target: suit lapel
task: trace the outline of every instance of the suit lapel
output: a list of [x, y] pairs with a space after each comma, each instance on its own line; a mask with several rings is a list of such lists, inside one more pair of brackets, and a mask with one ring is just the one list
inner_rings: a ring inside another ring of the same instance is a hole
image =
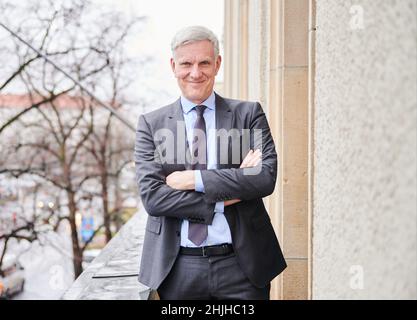
[[168, 119], [168, 129], [173, 133], [175, 141], [174, 140], [175, 152], [174, 159], [175, 157], [175, 162], [179, 167], [178, 171], [191, 169], [191, 165], [189, 160], [191, 155], [189, 149], [187, 137], [186, 133], [185, 122], [180, 98], [172, 105], [171, 113], [167, 115]]
[[[217, 132], [222, 129], [226, 130], [228, 133], [232, 128], [232, 113], [230, 108], [226, 102], [222, 97], [215, 93], [216, 99], [216, 128]], [[220, 139], [217, 135], [216, 141], [217, 155], [217, 163], [219, 169], [228, 167], [227, 164], [221, 163], [220, 154]], [[227, 147], [227, 157], [228, 155], [227, 163], [230, 164], [231, 162], [231, 146], [229, 140]]]
[[[227, 131], [232, 130], [233, 120], [233, 116], [232, 112], [230, 108], [224, 99], [220, 96], [216, 94], [216, 130], [223, 129]], [[217, 157], [218, 169], [229, 168], [232, 162], [231, 145], [230, 139], [227, 147], [228, 153], [228, 163], [223, 165], [220, 161], [220, 140], [218, 136], [217, 138], [216, 144], [217, 150]], [[237, 212], [236, 212], [234, 206], [229, 206], [224, 208], [224, 214], [227, 221], [232, 231], [235, 228]]]

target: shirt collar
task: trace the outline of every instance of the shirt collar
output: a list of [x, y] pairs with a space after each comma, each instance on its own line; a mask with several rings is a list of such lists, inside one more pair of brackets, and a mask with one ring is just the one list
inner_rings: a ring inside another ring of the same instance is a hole
[[215, 95], [214, 90], [209, 97], [204, 101], [200, 104], [196, 104], [190, 101], [186, 98], [183, 96], [181, 96], [181, 103], [182, 109], [185, 114], [187, 114], [197, 105], [204, 105], [209, 109], [214, 110], [215, 108]]

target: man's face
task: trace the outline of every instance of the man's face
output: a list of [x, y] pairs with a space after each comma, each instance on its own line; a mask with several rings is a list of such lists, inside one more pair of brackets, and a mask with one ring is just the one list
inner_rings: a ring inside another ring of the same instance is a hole
[[171, 58], [171, 66], [181, 91], [184, 97], [193, 102], [198, 104], [206, 100], [213, 90], [215, 79], [221, 64], [221, 57], [219, 56], [215, 57], [213, 44], [207, 40], [195, 42], [178, 47], [175, 51], [174, 58]]

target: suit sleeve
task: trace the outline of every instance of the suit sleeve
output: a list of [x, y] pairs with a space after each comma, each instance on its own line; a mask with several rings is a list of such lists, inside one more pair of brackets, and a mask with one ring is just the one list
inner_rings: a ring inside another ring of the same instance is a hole
[[213, 219], [215, 204], [206, 202], [203, 193], [199, 193], [194, 191], [186, 191], [176, 190], [170, 187], [166, 183], [166, 178], [152, 135], [151, 130], [144, 116], [142, 114], [139, 118], [136, 134], [135, 151], [136, 177], [142, 202], [148, 214], [152, 216], [162, 216], [173, 217], [181, 219], [186, 219], [192, 222], [211, 225]]
[[201, 174], [205, 189], [206, 200], [211, 203], [233, 199], [250, 200], [265, 197], [273, 193], [275, 186], [277, 174], [277, 156], [274, 143], [266, 117], [259, 103], [256, 103], [253, 109], [250, 123], [251, 145], [252, 149], [260, 149], [262, 152], [262, 161], [257, 167], [251, 168], [234, 168], [211, 170], [202, 170]]
[[[195, 170], [195, 191], [203, 193], [205, 192], [204, 185], [202, 181], [201, 174], [200, 170]], [[220, 201], [215, 203], [215, 212], [218, 213], [224, 213], [224, 201]]]

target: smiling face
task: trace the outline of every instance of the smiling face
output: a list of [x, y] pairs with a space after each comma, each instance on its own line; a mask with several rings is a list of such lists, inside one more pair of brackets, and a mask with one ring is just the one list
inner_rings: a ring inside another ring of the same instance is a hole
[[171, 66], [183, 96], [194, 103], [199, 104], [206, 100], [209, 97], [213, 90], [215, 79], [221, 64], [221, 55], [215, 56], [213, 44], [207, 40], [203, 40], [180, 46], [175, 51], [174, 58], [171, 58]]

